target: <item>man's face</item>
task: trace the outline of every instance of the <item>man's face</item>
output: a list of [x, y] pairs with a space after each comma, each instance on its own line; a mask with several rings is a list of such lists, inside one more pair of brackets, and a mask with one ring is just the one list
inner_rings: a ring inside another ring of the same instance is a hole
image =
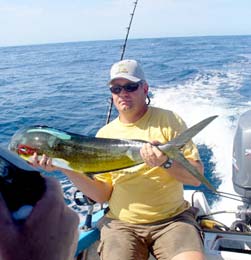
[[[124, 113], [128, 113], [139, 112], [140, 110], [145, 108], [145, 102], [148, 91], [148, 85], [145, 83], [140, 83], [139, 82], [138, 87], [135, 91], [130, 92], [126, 91], [123, 87], [120, 92], [121, 93], [112, 93], [113, 100], [114, 104], [119, 112]], [[126, 85], [133, 84], [135, 87], [135, 83], [128, 80], [127, 79], [119, 78], [112, 81], [111, 87], [117, 86], [121, 86], [122, 87]]]

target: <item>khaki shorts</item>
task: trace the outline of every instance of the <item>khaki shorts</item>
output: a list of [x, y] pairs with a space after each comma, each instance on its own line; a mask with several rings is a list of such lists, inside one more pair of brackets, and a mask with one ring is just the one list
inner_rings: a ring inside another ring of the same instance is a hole
[[149, 252], [159, 260], [168, 260], [183, 252], [190, 251], [196, 251], [203, 252], [203, 242], [200, 229], [195, 220], [194, 213], [194, 208], [190, 208], [176, 217], [149, 224], [132, 224], [104, 217], [100, 222], [98, 226], [101, 231], [101, 239], [98, 251], [101, 260], [147, 260], [149, 256]]

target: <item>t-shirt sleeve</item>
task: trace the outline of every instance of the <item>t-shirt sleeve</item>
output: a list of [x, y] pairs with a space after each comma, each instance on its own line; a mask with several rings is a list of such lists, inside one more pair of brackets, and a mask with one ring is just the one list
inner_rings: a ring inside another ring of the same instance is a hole
[[107, 183], [112, 183], [112, 177], [111, 173], [101, 173], [103, 174], [98, 174], [94, 175], [94, 178], [97, 180]]

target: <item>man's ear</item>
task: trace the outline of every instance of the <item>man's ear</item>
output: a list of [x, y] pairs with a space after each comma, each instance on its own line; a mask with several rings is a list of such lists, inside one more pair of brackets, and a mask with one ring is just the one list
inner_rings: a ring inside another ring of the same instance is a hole
[[143, 85], [144, 92], [147, 96], [148, 94], [149, 86], [148, 85], [145, 81]]

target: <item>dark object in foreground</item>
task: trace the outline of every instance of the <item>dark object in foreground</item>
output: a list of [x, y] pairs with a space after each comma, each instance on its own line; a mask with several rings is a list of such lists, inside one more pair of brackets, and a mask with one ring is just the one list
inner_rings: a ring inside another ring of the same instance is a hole
[[26, 205], [33, 206], [35, 205], [37, 201], [41, 198], [45, 190], [45, 179], [41, 176], [39, 171], [29, 165], [22, 159], [18, 156], [4, 148], [0, 146], [0, 192], [4, 199], [9, 209], [12, 213], [18, 211], [21, 207]]

